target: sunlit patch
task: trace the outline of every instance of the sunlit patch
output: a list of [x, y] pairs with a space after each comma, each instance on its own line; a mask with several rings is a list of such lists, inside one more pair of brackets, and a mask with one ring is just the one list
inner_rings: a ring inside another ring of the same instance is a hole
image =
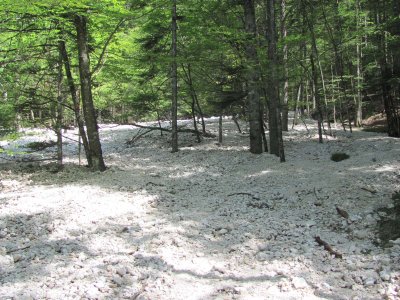
[[271, 170], [263, 170], [263, 171], [252, 174], [247, 176], [247, 178], [250, 178], [262, 176], [272, 173], [274, 172]]

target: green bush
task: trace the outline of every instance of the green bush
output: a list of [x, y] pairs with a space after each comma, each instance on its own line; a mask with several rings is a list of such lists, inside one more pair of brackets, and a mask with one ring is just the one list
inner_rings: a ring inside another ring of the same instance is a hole
[[336, 152], [331, 155], [331, 160], [337, 162], [347, 159], [350, 157], [348, 154], [341, 152]]
[[13, 105], [9, 103], [0, 103], [0, 127], [2, 127], [8, 129], [12, 127], [15, 119], [15, 110]]

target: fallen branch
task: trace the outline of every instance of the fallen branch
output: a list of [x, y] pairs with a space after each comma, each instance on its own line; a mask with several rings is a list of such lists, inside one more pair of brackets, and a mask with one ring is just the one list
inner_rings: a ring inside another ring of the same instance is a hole
[[336, 209], [339, 215], [346, 219], [349, 219], [349, 215], [346, 211], [342, 209], [337, 206], [336, 205]]
[[361, 187], [361, 189], [369, 192], [373, 194], [376, 194], [377, 192], [377, 191], [371, 188], [367, 187]]
[[260, 200], [260, 198], [253, 195], [253, 194], [245, 192], [239, 192], [237, 193], [229, 194], [228, 197], [234, 196], [237, 195], [244, 195], [252, 197], [255, 200]]
[[326, 242], [322, 240], [319, 236], [316, 236], [315, 239], [317, 243], [321, 246], [324, 246], [324, 249], [330, 253], [330, 254], [335, 256], [335, 258], [342, 258], [342, 254], [339, 253], [333, 250], [331, 246]]
[[[215, 138], [217, 136], [213, 134], [208, 132], [204, 133], [203, 132], [192, 129], [186, 128], [178, 128], [178, 132], [188, 133], [199, 134], [205, 137]], [[154, 126], [148, 126], [142, 125], [135, 123], [131, 123], [128, 125], [133, 125], [133, 126], [145, 129], [154, 130], [158, 130], [167, 132], [171, 132], [173, 130], [169, 128], [158, 127]]]
[[26, 246], [19, 248], [12, 249], [7, 251], [6, 253], [7, 255], [15, 252], [27, 249], [31, 247], [29, 244], [28, 246]]
[[322, 204], [322, 202], [318, 196], [316, 190], [316, 189], [314, 186], [313, 192], [317, 201], [314, 203], [314, 205], [319, 206], [323, 205]]

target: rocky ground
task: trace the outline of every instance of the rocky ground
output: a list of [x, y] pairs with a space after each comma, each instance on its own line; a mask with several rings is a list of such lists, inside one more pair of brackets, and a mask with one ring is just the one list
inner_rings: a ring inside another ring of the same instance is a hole
[[[381, 134], [356, 131], [352, 134], [338, 130], [335, 137], [326, 138], [323, 144], [318, 144], [315, 127], [308, 121], [308, 129], [299, 125], [285, 135], [286, 164], [270, 154], [253, 155], [248, 152], [248, 135], [239, 133], [228, 118], [224, 123], [224, 140], [222, 145], [216, 144], [216, 139], [206, 138], [198, 145], [190, 134], [181, 135], [181, 150], [174, 154], [170, 153], [167, 136], [152, 132], [138, 139], [130, 147], [125, 143], [139, 132], [134, 126], [103, 125], [100, 132], [108, 171], [93, 173], [78, 165], [77, 146], [73, 141], [65, 139], [65, 167], [60, 172], [53, 163], [31, 161], [56, 155], [54, 146], [31, 154], [23, 146], [32, 141], [48, 141], [55, 138], [51, 133], [38, 129], [16, 141], [1, 141], [0, 146], [7, 151], [0, 155], [0, 299], [398, 299], [400, 295], [400, 241], [391, 219], [398, 218], [400, 179], [400, 140], [387, 137]], [[336, 152], [345, 152], [351, 157], [336, 163], [329, 158]], [[217, 121], [210, 119], [206, 127], [211, 131], [217, 133]], [[328, 244], [326, 248], [316, 243], [316, 236]], [[66, 137], [76, 139], [75, 132], [70, 130]]]

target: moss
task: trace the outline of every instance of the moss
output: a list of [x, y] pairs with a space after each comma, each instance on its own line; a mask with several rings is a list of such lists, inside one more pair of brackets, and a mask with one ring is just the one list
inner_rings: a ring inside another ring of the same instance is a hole
[[331, 160], [337, 162], [347, 159], [350, 157], [348, 154], [341, 152], [336, 152], [331, 155]]

